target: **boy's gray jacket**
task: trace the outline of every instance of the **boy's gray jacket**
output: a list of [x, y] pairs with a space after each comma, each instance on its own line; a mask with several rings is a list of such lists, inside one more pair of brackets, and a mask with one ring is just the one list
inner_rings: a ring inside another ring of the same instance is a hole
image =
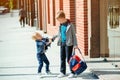
[[[71, 23], [69, 24], [68, 24], [66, 32], [66, 45], [69, 46], [73, 46], [71, 45], [76, 46], [77, 46], [77, 42], [76, 35], [74, 27], [76, 27]], [[61, 44], [61, 39], [60, 28], [59, 26], [59, 31], [57, 37], [58, 35], [58, 46], [62, 45]]]

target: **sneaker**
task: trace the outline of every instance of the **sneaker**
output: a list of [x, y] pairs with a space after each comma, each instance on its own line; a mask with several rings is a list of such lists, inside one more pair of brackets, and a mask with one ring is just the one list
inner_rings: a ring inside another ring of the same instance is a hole
[[53, 74], [49, 71], [45, 73], [47, 74], [45, 75], [48, 75]]
[[68, 77], [69, 78], [76, 78], [78, 76], [76, 75], [71, 73]]
[[61, 73], [56, 77], [60, 78], [65, 77], [65, 74]]

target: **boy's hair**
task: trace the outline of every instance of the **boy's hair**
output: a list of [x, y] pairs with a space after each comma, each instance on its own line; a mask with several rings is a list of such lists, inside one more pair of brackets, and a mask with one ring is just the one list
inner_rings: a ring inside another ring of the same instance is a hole
[[32, 37], [33, 40], [36, 40], [36, 36], [34, 34]]
[[57, 11], [56, 19], [61, 18], [65, 18], [66, 17], [65, 14], [61, 9], [58, 13]]
[[39, 36], [42, 37], [42, 35], [37, 32], [32, 36], [33, 41], [34, 40], [37, 40]]

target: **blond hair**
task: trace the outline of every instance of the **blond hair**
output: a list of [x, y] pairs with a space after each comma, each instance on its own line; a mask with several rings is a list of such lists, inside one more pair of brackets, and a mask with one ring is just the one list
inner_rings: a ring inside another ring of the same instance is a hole
[[65, 18], [65, 13], [61, 10], [57, 12], [56, 19], [61, 18]]
[[32, 35], [32, 39], [35, 40], [39, 39], [39, 38], [43, 36], [37, 32], [36, 32]]

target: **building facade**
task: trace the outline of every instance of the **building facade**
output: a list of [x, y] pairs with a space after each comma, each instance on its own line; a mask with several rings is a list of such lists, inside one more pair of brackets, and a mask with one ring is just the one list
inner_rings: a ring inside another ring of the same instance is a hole
[[[50, 35], [52, 35], [57, 34], [58, 30], [59, 23], [57, 22], [55, 18], [56, 14], [59, 10], [63, 10], [65, 13], [67, 18], [70, 19], [71, 22], [74, 23], [76, 31], [76, 33], [78, 41], [79, 46], [81, 49], [84, 54], [85, 52], [85, 55], [88, 55], [88, 33], [87, 29], [88, 31], [87, 11], [87, 0], [39, 0], [38, 3], [39, 6], [37, 7], [39, 7], [38, 12], [38, 18], [40, 30], [41, 28], [46, 34], [46, 32]], [[79, 6], [80, 5], [82, 6]]]
[[[27, 12], [27, 24], [34, 26], [35, 22], [34, 20], [36, 19], [37, 21], [37, 25], [38, 29], [42, 30], [43, 32], [48, 34], [51, 35], [57, 34], [58, 30], [59, 23], [58, 22], [55, 18], [56, 15], [59, 10], [63, 10], [65, 12], [66, 16], [75, 26], [78, 44], [79, 47], [84, 55], [89, 56], [90, 58], [109, 57], [113, 54], [119, 53], [118, 54], [116, 54], [120, 56], [119, 51], [120, 53], [120, 46], [117, 44], [120, 44], [119, 37], [120, 39], [120, 28], [119, 30], [120, 24], [119, 16], [120, 14], [120, 1], [118, 0], [18, 0], [20, 1], [19, 5], [23, 5]], [[115, 44], [113, 47], [114, 40], [116, 40]], [[118, 48], [117, 49], [117, 50], [114, 49]], [[117, 24], [117, 28], [116, 26]], [[116, 35], [113, 35], [114, 34]]]

